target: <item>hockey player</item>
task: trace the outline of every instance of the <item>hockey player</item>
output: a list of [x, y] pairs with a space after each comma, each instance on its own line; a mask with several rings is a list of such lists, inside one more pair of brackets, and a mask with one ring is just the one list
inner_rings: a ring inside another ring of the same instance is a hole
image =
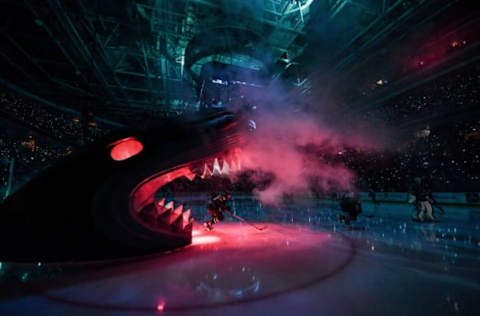
[[358, 216], [362, 211], [360, 200], [360, 195], [355, 192], [350, 192], [343, 195], [340, 201], [340, 209], [347, 215], [338, 215], [337, 218], [340, 221], [345, 223], [346, 228], [350, 228], [350, 222], [356, 220]]
[[432, 201], [433, 202], [430, 198], [431, 194], [425, 180], [419, 177], [414, 178], [414, 182], [412, 187], [410, 193], [415, 199], [411, 199], [417, 211], [416, 217], [412, 217], [414, 221], [425, 222], [424, 215], [426, 212], [427, 219], [425, 220], [432, 222], [436, 221], [433, 215]]
[[213, 229], [213, 224], [223, 220], [224, 217], [223, 214], [224, 211], [230, 211], [230, 207], [227, 205], [227, 201], [231, 198], [229, 193], [212, 193], [210, 202], [207, 207], [207, 209], [212, 218], [208, 221], [204, 223], [205, 228], [209, 231]]

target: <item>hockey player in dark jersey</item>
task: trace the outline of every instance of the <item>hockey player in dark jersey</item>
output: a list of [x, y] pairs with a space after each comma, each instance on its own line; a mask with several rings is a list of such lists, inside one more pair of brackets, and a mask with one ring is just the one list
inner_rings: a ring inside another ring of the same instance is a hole
[[222, 221], [224, 217], [223, 214], [224, 211], [230, 211], [230, 206], [227, 205], [227, 201], [231, 198], [229, 193], [212, 193], [211, 198], [208, 204], [207, 209], [209, 213], [212, 217], [209, 221], [205, 222], [204, 225], [207, 230], [212, 230], [215, 223]]
[[347, 214], [345, 215], [337, 215], [337, 219], [341, 222], [345, 223], [346, 228], [351, 228], [350, 223], [356, 220], [358, 216], [362, 211], [360, 200], [360, 195], [356, 192], [348, 192], [341, 197], [340, 204], [341, 211]]

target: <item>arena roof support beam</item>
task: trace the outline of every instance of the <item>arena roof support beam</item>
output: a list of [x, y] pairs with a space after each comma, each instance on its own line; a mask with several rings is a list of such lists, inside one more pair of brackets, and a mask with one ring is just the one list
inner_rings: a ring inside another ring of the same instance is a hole
[[10, 59], [9, 57], [0, 50], [0, 57], [2, 57], [11, 67], [16, 69], [23, 74], [24, 77], [29, 80], [30, 83], [34, 86], [38, 86], [38, 82], [28, 73], [21, 67]]
[[152, 98], [157, 95], [158, 96], [155, 92], [153, 88], [152, 79], [150, 75], [150, 69], [148, 55], [146, 44], [144, 39], [141, 44], [141, 49], [143, 53], [144, 74], [146, 79], [147, 79], [148, 85], [150, 92]]
[[[337, 70], [344, 68], [350, 63], [355, 60], [355, 56], [358, 55], [358, 52], [363, 50], [373, 43], [374, 43], [384, 35], [385, 35], [396, 27], [402, 22], [406, 20], [420, 7], [425, 3], [425, 0], [420, 0], [416, 6], [413, 6], [399, 16], [392, 20], [373, 36], [369, 37], [368, 40], [360, 44], [360, 46], [355, 48], [354, 52], [353, 52], [341, 59], [339, 63], [334, 67]], [[375, 26], [379, 24], [382, 20], [388, 20], [388, 15], [404, 0], [398, 0], [393, 6], [389, 7], [387, 11], [376, 19], [366, 28], [356, 36], [348, 43], [344, 49], [344, 51], [348, 50], [355, 42], [369, 31]]]
[[47, 72], [38, 62], [35, 58], [32, 57], [29, 53], [25, 51], [17, 41], [7, 34], [4, 34], [7, 39], [11, 42], [13, 46], [17, 48], [39, 71], [45, 75], [47, 79], [53, 82], [55, 82], [61, 85], [69, 90], [85, 95], [90, 95], [91, 97], [91, 94], [80, 88], [72, 86], [61, 79], [54, 77]]
[[27, 52], [18, 44], [18, 42], [14, 39], [7, 33], [2, 32], [5, 37], [11, 42], [13, 46], [25, 56], [35, 67], [47, 77], [47, 79], [51, 79], [51, 75], [37, 63], [37, 61]]
[[[244, 15], [243, 19], [258, 23], [263, 23], [274, 27], [278, 29], [299, 35], [305, 35], [305, 33], [300, 30], [285, 25], [281, 23], [281, 19], [272, 20], [264, 18], [252, 18]], [[202, 0], [188, 0], [188, 2], [192, 2], [212, 8], [221, 10], [221, 7], [219, 5], [210, 1]], [[281, 18], [284, 15], [264, 8], [263, 11], [271, 14]]]
[[[42, 26], [52, 40], [57, 46], [64, 55], [74, 69], [75, 73], [80, 76], [82, 76], [82, 80], [88, 83], [80, 70], [79, 66], [75, 63], [73, 59], [61, 42], [54, 36], [50, 28], [49, 28], [44, 22]], [[28, 0], [25, 0], [26, 5], [35, 17], [37, 19], [42, 20], [39, 14], [35, 9], [29, 2]]]
[[[86, 21], [86, 25], [85, 29], [90, 32], [90, 36], [95, 39], [96, 45], [97, 43], [101, 50], [100, 52], [102, 56], [103, 63], [109, 67], [114, 81], [117, 86], [121, 88], [121, 93], [124, 100], [127, 106], [130, 106], [129, 99], [118, 78], [113, 70], [113, 66], [110, 61], [106, 52], [104, 44], [99, 38], [95, 28], [91, 23], [90, 19], [85, 18], [82, 20]], [[79, 0], [79, 3], [83, 11], [85, 12], [87, 11], [83, 3], [83, 0]], [[92, 53], [87, 49], [91, 58], [93, 57]], [[95, 17], [100, 20], [101, 20], [99, 15]], [[92, 63], [96, 61], [92, 59]], [[54, 0], [58, 2], [60, 0]]]
[[[108, 81], [96, 59], [93, 55], [93, 52], [89, 49], [75, 25], [72, 21], [67, 13], [67, 11], [61, 4], [58, 0], [49, 0], [50, 6], [53, 10], [67, 34], [71, 42], [76, 49], [79, 54], [84, 60], [87, 65], [90, 64], [100, 80], [102, 85], [103, 89], [112, 100], [117, 100], [117, 102], [121, 102], [116, 96], [113, 92], [108, 86]], [[124, 99], [128, 106], [128, 99], [126, 98], [126, 94], [123, 94]]]
[[136, 72], [131, 71], [115, 70], [116, 73], [120, 74], [133, 76], [146, 78], [155, 79], [165, 79], [171, 81], [177, 82], [181, 82], [181, 79], [168, 77], [169, 76], [157, 75], [156, 75], [152, 73], [147, 73], [149, 74]]

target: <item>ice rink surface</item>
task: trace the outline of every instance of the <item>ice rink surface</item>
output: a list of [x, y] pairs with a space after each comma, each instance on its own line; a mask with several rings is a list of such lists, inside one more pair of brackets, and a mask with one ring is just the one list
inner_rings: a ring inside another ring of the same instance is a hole
[[255, 223], [267, 225], [267, 229], [260, 231], [228, 217], [211, 232], [204, 231], [200, 221], [206, 218], [202, 201], [189, 200], [197, 221], [191, 246], [174, 252], [105, 262], [71, 263], [45, 263], [19, 264], [2, 262], [0, 266], [0, 315], [139, 315], [143, 314], [204, 315], [479, 315], [480, 281], [480, 208], [474, 207], [444, 206], [445, 214], [438, 214], [438, 223], [418, 223], [410, 221], [413, 206], [406, 204], [379, 204], [363, 203], [364, 214], [348, 229], [336, 221], [336, 214], [340, 213], [337, 202], [310, 200], [293, 200], [280, 207], [265, 207], [250, 198], [233, 197], [232, 211]]

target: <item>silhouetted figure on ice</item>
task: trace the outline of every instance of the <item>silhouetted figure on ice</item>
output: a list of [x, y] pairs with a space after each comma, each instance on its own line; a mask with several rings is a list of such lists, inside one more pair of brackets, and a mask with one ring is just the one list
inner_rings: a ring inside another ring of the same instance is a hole
[[419, 177], [416, 177], [412, 186], [410, 192], [411, 197], [409, 202], [413, 203], [415, 207], [416, 211], [416, 216], [413, 217], [413, 221], [425, 222], [424, 215], [426, 213], [426, 221], [435, 221], [433, 214], [433, 210], [432, 206], [433, 200], [431, 197], [431, 191], [425, 180]]
[[374, 204], [375, 205], [379, 204], [379, 202], [376, 198], [376, 192], [372, 189], [374, 188], [370, 188], [368, 192], [368, 195]]
[[355, 221], [360, 213], [362, 212], [362, 209], [360, 201], [360, 194], [351, 192], [350, 193], [344, 194], [340, 200], [340, 205], [342, 212], [346, 213], [346, 215], [338, 215], [337, 217], [339, 221], [344, 222], [347, 228], [350, 228], [351, 221]]
[[230, 206], [227, 205], [227, 201], [231, 198], [229, 193], [212, 193], [211, 199], [208, 204], [207, 209], [209, 213], [212, 217], [209, 221], [205, 222], [204, 225], [207, 230], [212, 230], [215, 223], [222, 221], [224, 217], [223, 214], [224, 211], [230, 211]]
[[[374, 189], [372, 188], [371, 187], [368, 191], [368, 195], [371, 200], [372, 200], [374, 208], [374, 213], [376, 214], [378, 207], [380, 203], [379, 202], [376, 198], [376, 193]], [[369, 216], [372, 217], [373, 217], [373, 215]]]

